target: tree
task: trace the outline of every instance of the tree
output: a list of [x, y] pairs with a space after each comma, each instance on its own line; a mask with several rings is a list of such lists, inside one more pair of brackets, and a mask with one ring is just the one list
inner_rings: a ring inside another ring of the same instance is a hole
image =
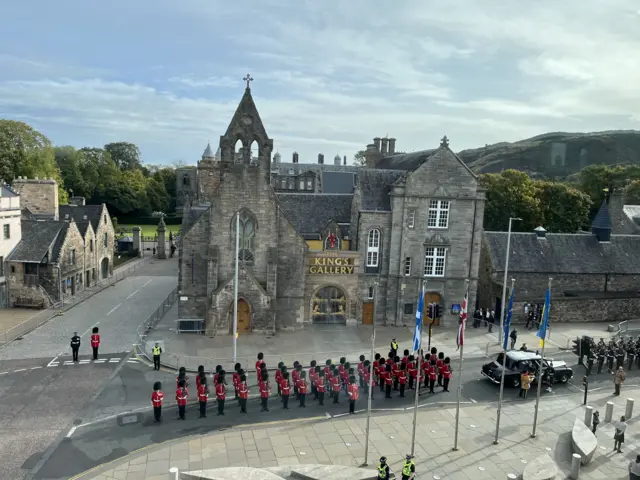
[[104, 150], [108, 152], [120, 170], [129, 171], [142, 168], [141, 158], [139, 148], [134, 144], [127, 142], [115, 142], [104, 145]]
[[558, 233], [575, 233], [581, 229], [588, 226], [592, 200], [588, 195], [577, 189], [563, 183], [544, 181], [535, 181], [536, 195], [540, 202], [541, 222], [544, 227], [551, 232]]
[[365, 152], [364, 150], [360, 150], [354, 155], [353, 160], [353, 164], [357, 166], [365, 166], [366, 159], [365, 156]]
[[611, 167], [606, 165], [591, 165], [583, 169], [579, 175], [579, 182], [581, 190], [591, 197], [594, 206], [599, 206], [606, 197], [605, 189], [610, 188], [624, 188], [629, 180], [640, 180], [640, 166], [636, 165], [620, 165]]
[[150, 211], [160, 211], [164, 212], [168, 210], [169, 200], [164, 183], [154, 178], [147, 179], [146, 198], [147, 196]]
[[625, 192], [625, 204], [632, 205], [640, 205], [640, 180], [634, 180], [626, 187]]

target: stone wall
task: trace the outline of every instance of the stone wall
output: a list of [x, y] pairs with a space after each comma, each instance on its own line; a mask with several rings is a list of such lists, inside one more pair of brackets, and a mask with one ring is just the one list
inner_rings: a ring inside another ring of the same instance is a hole
[[[180, 212], [191, 196], [197, 194], [197, 169], [193, 165], [188, 167], [176, 168], [176, 211]], [[183, 183], [185, 178], [188, 180], [188, 184]]]
[[27, 208], [34, 214], [48, 215], [52, 218], [58, 219], [58, 208], [59, 204], [58, 197], [58, 185], [56, 181], [51, 179], [28, 179], [25, 177], [19, 177], [13, 180], [12, 185], [13, 190], [20, 195], [22, 208]]
[[43, 301], [45, 309], [52, 306], [52, 299], [40, 285], [25, 285], [24, 280], [24, 264], [16, 262], [7, 262], [7, 274], [6, 274], [8, 290], [8, 305], [12, 308], [19, 297], [24, 297], [37, 302]]
[[[561, 297], [552, 299], [550, 313], [550, 323], [583, 322], [595, 322], [599, 321], [612, 323], [637, 318], [640, 311], [640, 297], [596, 298], [573, 298]], [[514, 306], [512, 321], [520, 323], [527, 321], [524, 312], [524, 301], [515, 301]], [[542, 304], [545, 300], [541, 298], [532, 302]]]
[[85, 286], [92, 286], [100, 280], [100, 269], [98, 258], [98, 249], [96, 235], [90, 223], [85, 231], [84, 240], [85, 244], [84, 253], [85, 269], [84, 267]]
[[[86, 270], [85, 242], [75, 222], [70, 221], [60, 250], [59, 258], [51, 260], [59, 262], [60, 268], [60, 277], [63, 283], [63, 287], [62, 291], [65, 296], [69, 296], [73, 293], [70, 288], [66, 286], [66, 280], [71, 278], [75, 285], [75, 292], [76, 294], [83, 290], [85, 283], [84, 273]], [[75, 258], [73, 253], [75, 250]]]
[[208, 270], [210, 225], [210, 213], [208, 212], [200, 217], [198, 221], [187, 231], [181, 237], [181, 245], [178, 251], [179, 257], [179, 290], [180, 300], [178, 306], [178, 316], [182, 319], [207, 319], [207, 290], [209, 279]]
[[113, 272], [114, 248], [115, 231], [108, 211], [106, 205], [103, 205], [100, 222], [95, 235], [97, 241], [95, 242], [96, 252], [97, 269], [101, 279], [107, 278], [102, 274], [102, 261], [107, 258], [108, 262], [108, 276], [112, 276]]

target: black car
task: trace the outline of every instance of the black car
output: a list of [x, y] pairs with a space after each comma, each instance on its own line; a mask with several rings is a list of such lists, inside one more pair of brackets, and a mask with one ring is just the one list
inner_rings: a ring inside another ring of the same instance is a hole
[[[505, 386], [519, 388], [521, 383], [521, 374], [525, 372], [535, 375], [539, 371], [540, 363], [542, 361], [544, 370], [552, 368], [554, 372], [554, 382], [563, 383], [567, 383], [573, 376], [573, 370], [563, 361], [555, 361], [551, 359], [543, 358], [535, 352], [511, 350], [506, 353]], [[495, 361], [486, 364], [482, 366], [481, 374], [495, 383], [500, 384], [504, 354], [500, 353]], [[534, 376], [534, 382], [537, 380]]]

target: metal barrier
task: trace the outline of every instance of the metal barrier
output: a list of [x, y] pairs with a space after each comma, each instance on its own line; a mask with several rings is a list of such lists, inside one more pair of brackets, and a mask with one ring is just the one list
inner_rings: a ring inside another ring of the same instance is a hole
[[176, 319], [176, 331], [178, 334], [183, 333], [193, 333], [204, 334], [204, 320], [182, 319]]
[[41, 311], [24, 321], [8, 330], [0, 335], [0, 345], [6, 344], [22, 336], [68, 310], [79, 304], [108, 287], [124, 279], [148, 263], [151, 259], [150, 257], [135, 261], [130, 265], [123, 265], [119, 271], [115, 271], [110, 277], [104, 279], [72, 296], [64, 297], [62, 302], [58, 302], [47, 309]]

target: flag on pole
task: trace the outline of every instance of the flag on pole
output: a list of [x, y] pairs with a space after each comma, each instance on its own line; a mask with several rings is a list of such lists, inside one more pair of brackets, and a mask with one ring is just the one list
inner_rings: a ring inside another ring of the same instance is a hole
[[414, 336], [413, 348], [413, 352], [419, 351], [421, 343], [422, 320], [423, 316], [424, 306], [424, 284], [421, 289], [416, 312], [416, 326]]
[[512, 287], [509, 301], [507, 314], [504, 323], [504, 342], [503, 347], [506, 351], [508, 343], [510, 326], [510, 322], [512, 317], [512, 313], [514, 300], [514, 287]]
[[458, 349], [464, 345], [464, 334], [466, 326], [468, 302], [468, 289], [467, 289], [461, 308], [459, 319], [459, 324], [456, 341]]
[[548, 289], [546, 293], [544, 306], [543, 309], [541, 322], [539, 328], [537, 335], [540, 339], [540, 347], [543, 348], [545, 340], [548, 327], [548, 323], [550, 307], [550, 289]]

